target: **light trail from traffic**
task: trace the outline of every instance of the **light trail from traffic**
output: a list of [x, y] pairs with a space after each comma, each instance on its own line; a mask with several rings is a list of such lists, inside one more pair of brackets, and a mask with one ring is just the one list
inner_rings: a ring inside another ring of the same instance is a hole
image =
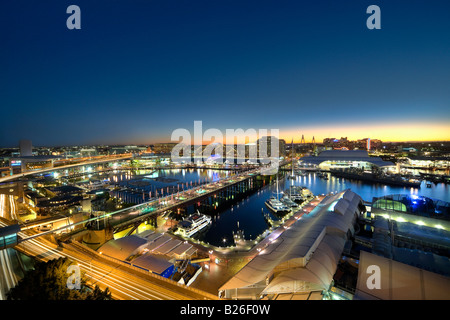
[[17, 215], [15, 200], [13, 195], [9, 195], [10, 209], [10, 216], [12, 220], [16, 220], [18, 221], [19, 219]]
[[5, 194], [0, 194], [0, 217], [6, 218], [5, 215]]
[[[75, 252], [67, 252], [68, 250], [63, 250], [57, 249], [55, 245], [48, 243], [44, 238], [35, 238], [22, 243], [18, 246], [22, 246], [22, 250], [35, 256], [44, 261], [66, 257], [79, 265], [80, 269], [85, 275], [91, 285], [98, 284], [103, 290], [108, 286], [114, 298], [128, 300], [169, 300], [188, 299], [188, 297], [160, 286], [149, 281], [121, 270], [117, 267], [112, 267], [95, 260], [94, 258], [84, 259], [77, 256]], [[22, 232], [19, 232], [18, 236], [28, 236]], [[7, 226], [5, 222], [0, 222], [0, 225]], [[2, 261], [2, 265], [6, 262]]]

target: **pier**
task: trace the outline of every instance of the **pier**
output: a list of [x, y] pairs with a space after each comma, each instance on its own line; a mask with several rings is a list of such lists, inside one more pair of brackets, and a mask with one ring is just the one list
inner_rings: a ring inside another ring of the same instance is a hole
[[[136, 227], [141, 223], [146, 221], [151, 224], [156, 226], [156, 221], [157, 217], [171, 212], [183, 215], [185, 208], [189, 206], [194, 206], [194, 210], [198, 209], [210, 213], [218, 206], [228, 204], [242, 196], [254, 191], [260, 186], [273, 180], [273, 176], [261, 174], [261, 167], [251, 169], [217, 181], [202, 185], [194, 186], [187, 190], [175, 192], [162, 197], [154, 198], [149, 201], [126, 208], [113, 212], [101, 215], [97, 218], [98, 224], [111, 229], [115, 232], [122, 230], [134, 225]], [[286, 165], [284, 161], [279, 167]]]

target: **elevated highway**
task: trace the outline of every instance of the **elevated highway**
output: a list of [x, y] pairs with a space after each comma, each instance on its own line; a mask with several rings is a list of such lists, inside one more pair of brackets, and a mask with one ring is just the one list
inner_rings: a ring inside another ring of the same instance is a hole
[[6, 176], [0, 178], [0, 183], [12, 181], [28, 176], [50, 172], [58, 170], [62, 170], [76, 167], [81, 166], [97, 164], [110, 162], [122, 160], [127, 160], [132, 159], [133, 156], [130, 154], [124, 154], [126, 155], [112, 156], [108, 156], [92, 160], [59, 166], [37, 170], [29, 171], [17, 174]]

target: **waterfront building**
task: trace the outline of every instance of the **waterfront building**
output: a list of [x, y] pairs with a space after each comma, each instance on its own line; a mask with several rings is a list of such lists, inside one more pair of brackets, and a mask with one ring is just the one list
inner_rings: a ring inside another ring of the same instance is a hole
[[450, 276], [450, 203], [444, 201], [432, 199], [425, 196], [397, 194], [374, 198], [371, 207], [371, 213], [373, 224], [372, 253], [406, 264], [413, 266], [448, 277]]
[[31, 171], [40, 170], [48, 168], [54, 168], [54, 161], [61, 159], [61, 157], [57, 156], [43, 155], [38, 156], [30, 156], [10, 157], [10, 166], [11, 170], [15, 173], [19, 170], [20, 173]]
[[446, 170], [450, 169], [450, 157], [446, 157], [442, 156], [441, 157], [419, 156], [409, 156], [407, 159], [407, 164], [404, 166], [407, 167], [419, 169], [439, 169]]
[[[372, 235], [369, 241], [360, 241], [365, 237], [359, 238], [359, 243], [370, 243], [369, 247], [359, 253], [359, 263], [357, 284], [353, 299], [387, 299], [402, 300], [406, 299], [423, 300], [450, 299], [450, 293], [448, 289], [450, 285], [450, 203], [418, 195], [400, 194], [374, 197], [367, 217], [371, 219], [371, 224]], [[367, 281], [370, 274], [366, 272], [367, 268], [374, 265], [379, 267], [378, 288], [367, 287]]]
[[[450, 300], [450, 278], [437, 273], [428, 271], [421, 268], [410, 265], [378, 255], [363, 251], [361, 251], [356, 292], [353, 298], [355, 300]], [[380, 276], [378, 282], [380, 287], [368, 288], [367, 283], [372, 283], [369, 277], [373, 274], [365, 271], [376, 265]]]
[[322, 299], [322, 293], [332, 285], [333, 277], [347, 241], [355, 233], [354, 225], [358, 217], [364, 209], [363, 199], [349, 189], [336, 194], [326, 196], [310, 213], [305, 214], [282, 233], [283, 227], [274, 231], [269, 237], [270, 243], [252, 260], [245, 266], [232, 278], [219, 288], [223, 297], [231, 299], [253, 299], [257, 298], [270, 299], [281, 299], [287, 296], [291, 299]]
[[[450, 233], [438, 225], [427, 226], [421, 223], [407, 221], [398, 215], [395, 219], [387, 219], [382, 216], [376, 216], [373, 225], [374, 230], [373, 234], [371, 251], [360, 250], [357, 284], [353, 299], [360, 300], [450, 300], [450, 263], [449, 254], [450, 244], [449, 237]], [[373, 273], [367, 271], [372, 266], [377, 266], [377, 280], [367, 278]]]
[[448, 202], [423, 196], [411, 194], [394, 194], [380, 197], [374, 197], [372, 201], [371, 212], [373, 216], [380, 215], [385, 217], [389, 217], [393, 219], [401, 219], [412, 222], [425, 221], [430, 225], [440, 225], [444, 224], [446, 229], [450, 232], [450, 203]]
[[168, 278], [174, 273], [174, 260], [169, 260], [164, 257], [151, 255], [152, 254], [145, 254], [140, 256], [133, 260], [132, 265], [155, 274], [159, 275], [163, 277]]
[[395, 169], [395, 164], [389, 161], [385, 161], [378, 157], [369, 156], [367, 150], [326, 150], [328, 151], [323, 151], [317, 156], [307, 156], [299, 159], [299, 166], [318, 168], [324, 170], [336, 169], [351, 168], [349, 167], [371, 170], [374, 166], [375, 168], [388, 169], [390, 168]]

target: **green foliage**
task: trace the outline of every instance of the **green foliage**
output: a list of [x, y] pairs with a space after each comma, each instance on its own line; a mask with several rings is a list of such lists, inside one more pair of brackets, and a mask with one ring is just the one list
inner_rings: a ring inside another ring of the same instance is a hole
[[67, 280], [69, 276], [67, 269], [73, 262], [67, 258], [61, 258], [48, 261], [47, 263], [41, 262], [36, 263], [35, 269], [26, 273], [16, 286], [9, 291], [7, 296], [8, 300], [111, 300], [111, 294], [108, 288], [103, 292], [97, 285], [92, 290], [86, 286], [86, 279], [81, 275], [81, 290], [67, 288]]

